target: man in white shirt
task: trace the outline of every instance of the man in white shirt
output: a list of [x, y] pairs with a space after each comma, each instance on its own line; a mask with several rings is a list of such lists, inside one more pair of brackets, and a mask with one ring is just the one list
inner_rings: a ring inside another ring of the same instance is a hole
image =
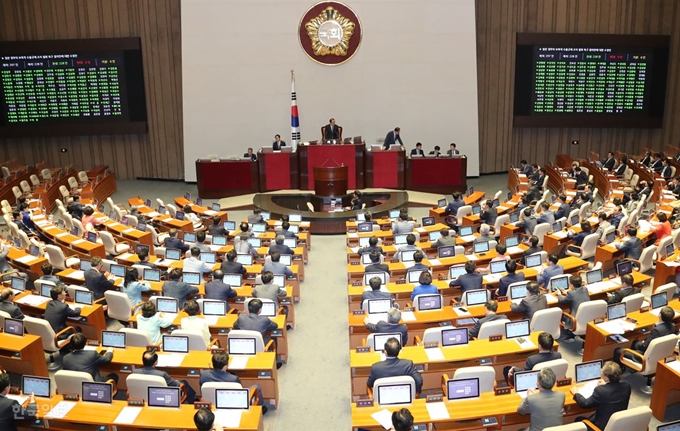
[[200, 257], [201, 250], [195, 246], [190, 249], [191, 256], [183, 260], [183, 272], [196, 272], [200, 273], [201, 277], [206, 273], [212, 273], [212, 267], [206, 263], [200, 260], [199, 255]]
[[187, 300], [184, 309], [188, 316], [181, 319], [181, 330], [189, 330], [201, 333], [206, 346], [211, 342], [211, 335], [209, 329], [208, 324], [204, 318], [199, 317], [200, 311], [200, 307], [196, 301], [192, 300]]

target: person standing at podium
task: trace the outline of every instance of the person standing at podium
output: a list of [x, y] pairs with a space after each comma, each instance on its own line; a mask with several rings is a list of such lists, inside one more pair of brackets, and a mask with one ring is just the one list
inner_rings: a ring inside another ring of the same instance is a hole
[[339, 126], [337, 126], [334, 118], [330, 118], [329, 123], [324, 128], [324, 133], [323, 140], [337, 140], [341, 139], [339, 128]]
[[394, 127], [396, 128], [392, 131], [388, 132], [385, 138], [384, 143], [384, 148], [385, 150], [389, 150], [391, 145], [394, 145], [398, 141], [402, 148], [404, 145], [401, 139], [400, 134], [400, 128], [398, 127]]
[[285, 148], [286, 144], [285, 142], [281, 140], [281, 138], [279, 134], [275, 134], [275, 139], [272, 145], [274, 151], [280, 151], [284, 146]]

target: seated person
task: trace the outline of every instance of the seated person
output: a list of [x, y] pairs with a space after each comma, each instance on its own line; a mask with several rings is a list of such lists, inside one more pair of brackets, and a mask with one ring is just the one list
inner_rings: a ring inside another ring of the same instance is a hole
[[420, 273], [419, 280], [419, 285], [416, 285], [413, 290], [411, 296], [411, 300], [413, 301], [417, 295], [430, 294], [438, 294], [439, 292], [437, 286], [432, 285], [432, 276], [428, 271], [424, 271]]
[[[575, 316], [581, 304], [590, 300], [590, 296], [587, 289], [583, 285], [582, 278], [578, 275], [571, 275], [569, 283], [569, 291], [567, 292], [561, 289], [557, 289], [558, 302], [561, 306], [566, 305], [570, 305], [570, 315]], [[562, 317], [566, 327], [563, 330], [564, 340], [566, 343], [570, 343], [574, 341], [574, 334], [566, 328], [573, 325], [573, 320], [567, 317]]]
[[538, 283], [532, 281], [527, 284], [527, 296], [522, 299], [519, 304], [511, 303], [511, 310], [515, 313], [523, 313], [523, 318], [530, 321], [536, 311], [542, 310], [548, 308], [547, 299], [540, 291]]
[[525, 234], [529, 235], [533, 235], [534, 230], [538, 222], [536, 217], [532, 214], [532, 210], [529, 206], [523, 210], [523, 215], [522, 219], [515, 223], [516, 226], [524, 229]]
[[23, 320], [24, 316], [20, 308], [13, 303], [14, 299], [14, 291], [10, 288], [4, 288], [0, 293], [0, 311], [7, 313], [12, 319], [16, 319]]
[[[665, 306], [661, 308], [659, 315], [659, 320], [644, 341], [634, 340], [630, 348], [642, 354], [644, 354], [653, 340], [657, 338], [676, 333], [674, 325], [675, 312], [670, 306]], [[621, 352], [622, 352], [624, 348], [618, 347], [614, 350], [614, 361], [623, 368], [624, 366], [620, 359]], [[625, 357], [636, 362], [640, 363], [640, 358], [631, 354], [626, 352]]]
[[195, 247], [199, 248], [200, 252], [210, 253], [212, 250], [209, 245], [205, 244], [206, 235], [206, 231], [197, 231], [196, 234], [196, 242], [191, 245], [191, 247]]
[[379, 361], [372, 365], [370, 373], [366, 383], [369, 388], [373, 388], [374, 382], [378, 379], [386, 377], [405, 376], [410, 376], [414, 379], [416, 387], [416, 394], [421, 392], [423, 381], [422, 377], [411, 360], [399, 359], [398, 356], [401, 349], [401, 343], [395, 338], [390, 338], [385, 342], [384, 351], [386, 357], [385, 361]]
[[381, 259], [381, 254], [376, 251], [372, 251], [369, 255], [370, 259], [372, 263], [365, 267], [365, 273], [380, 272], [384, 272], [389, 273], [389, 265], [382, 263], [380, 263]]
[[560, 258], [554, 253], [548, 255], [547, 263], [546, 261], [547, 266], [541, 266], [538, 272], [537, 278], [537, 282], [541, 288], [546, 289], [548, 281], [555, 276], [564, 274], [564, 269], [562, 265], [558, 263]]
[[554, 337], [549, 333], [545, 332], [541, 332], [538, 337], [538, 346], [539, 350], [537, 354], [529, 356], [525, 362], [523, 369], [516, 367], [507, 366], [503, 369], [503, 373], [508, 384], [513, 384], [514, 380], [514, 373], [518, 371], [531, 371], [536, 364], [563, 358], [560, 352], [554, 350], [553, 346], [554, 344]]
[[140, 249], [137, 255], [139, 262], [138, 262], [134, 264], [139, 265], [147, 267], [151, 269], [157, 269], [157, 266], [149, 261], [149, 251], [145, 249]]
[[478, 319], [473, 327], [469, 329], [469, 337], [477, 337], [479, 333], [481, 327], [484, 323], [503, 319], [507, 319], [507, 315], [500, 315], [496, 314], [498, 307], [498, 303], [494, 300], [490, 300], [485, 303], [485, 317]]
[[440, 237], [430, 246], [435, 249], [440, 247], [449, 246], [456, 246], [456, 240], [457, 234], [454, 230], [453, 234], [450, 234], [450, 229], [446, 228], [442, 228], [440, 231]]
[[393, 299], [393, 307], [399, 308], [395, 300], [394, 302], [394, 296], [388, 292], [384, 292], [380, 290], [381, 286], [381, 279], [378, 277], [372, 277], [369, 281], [369, 285], [371, 290], [362, 292], [362, 305], [365, 300], [382, 299]]
[[48, 262], [45, 262], [41, 267], [43, 274], [38, 280], [41, 281], [46, 281], [54, 283], [56, 286], [60, 286], [65, 288], [66, 286], [57, 276], [53, 275], [54, 270], [52, 265]]
[[188, 300], [185, 305], [184, 310], [188, 316], [181, 319], [181, 329], [194, 331], [200, 333], [202, 336], [206, 346], [210, 344], [211, 336], [208, 324], [204, 317], [198, 317], [201, 313], [200, 307], [196, 301], [192, 300]]
[[275, 244], [269, 246], [268, 254], [272, 255], [275, 251], [281, 254], [293, 255], [295, 251], [288, 246], [284, 244], [285, 237], [281, 234], [277, 234], [275, 238]]
[[186, 380], [179, 381], [172, 378], [167, 372], [155, 369], [158, 361], [158, 354], [152, 351], [144, 351], [142, 358], [143, 367], [134, 367], [132, 373], [159, 376], [165, 380], [167, 387], [179, 387], [183, 384], [187, 396], [186, 399], [185, 404], [194, 404], [196, 392]]
[[610, 418], [614, 413], [628, 409], [631, 392], [631, 387], [628, 382], [621, 380], [622, 370], [619, 365], [611, 361], [607, 361], [603, 366], [601, 372], [601, 380], [600, 385], [596, 386], [591, 396], [586, 399], [582, 394], [574, 393], [574, 399], [580, 408], [589, 409], [596, 408], [596, 412], [588, 418], [584, 417], [577, 417], [575, 421], [581, 421], [587, 419], [594, 425], [600, 429], [605, 429]]
[[551, 226], [555, 222], [555, 218], [554, 214], [550, 209], [550, 203], [543, 201], [540, 206], [540, 212], [536, 220], [538, 224], [547, 223]]
[[496, 220], [497, 216], [497, 208], [493, 207], [493, 200], [489, 199], [483, 201], [482, 207], [479, 216], [481, 221], [486, 224], [491, 226], [495, 225]]
[[493, 258], [492, 258], [490, 262], [501, 261], [506, 261], [511, 259], [509, 255], [505, 254], [507, 253], [507, 247], [503, 244], [498, 243], [495, 247], [496, 253], [497, 251], [497, 256]]
[[445, 215], [449, 215], [456, 216], [459, 208], [466, 205], [466, 204], [461, 193], [456, 191], [452, 193], [453, 200], [449, 202], [449, 203], [445, 209]]
[[571, 209], [567, 201], [567, 196], [561, 193], [558, 197], [556, 202], [559, 207], [554, 214], [555, 221], [563, 218], [568, 218]]
[[223, 282], [224, 272], [220, 269], [219, 269], [212, 272], [212, 281], [207, 282], [204, 287], [205, 291], [205, 298], [208, 299], [225, 301], [227, 312], [230, 308], [228, 300], [237, 296], [237, 293], [230, 285]]
[[234, 323], [234, 328], [239, 329], [261, 332], [265, 346], [269, 341], [266, 333], [278, 329], [278, 324], [274, 321], [265, 316], [261, 316], [262, 302], [260, 299], [252, 299], [248, 304], [248, 313], [240, 313], [237, 319]]
[[291, 238], [298, 239], [298, 236], [293, 232], [289, 230], [290, 228], [290, 223], [287, 221], [283, 221], [281, 227], [281, 231], [278, 233], [281, 235], [285, 238]]
[[166, 248], [171, 248], [180, 249], [184, 253], [190, 249], [189, 245], [184, 243], [181, 239], [177, 238], [178, 230], [175, 228], [171, 228], [168, 232], [168, 236], [164, 240], [164, 245]]
[[424, 251], [418, 250], [413, 255], [414, 261], [414, 265], [408, 268], [407, 271], [413, 271], [417, 270], [424, 271], [429, 271], [430, 268], [426, 265], [423, 264], [422, 261], [425, 256], [423, 252]]
[[381, 246], [378, 246], [379, 239], [375, 236], [371, 236], [373, 237], [369, 238], [369, 242], [368, 246], [361, 248], [356, 252], [360, 255], [361, 255], [365, 253], [369, 253], [375, 251], [383, 255], [385, 255]]
[[221, 217], [217, 215], [212, 218], [212, 225], [208, 226], [207, 230], [210, 235], [228, 235], [229, 232], [225, 229], [222, 223], [222, 219], [220, 218]]
[[[403, 251], [422, 251], [419, 247], [415, 245], [416, 241], [416, 235], [409, 233], [406, 238], [406, 245], [401, 245], [396, 247], [398, 251], [398, 255]], [[401, 257], [400, 255], [398, 257], [401, 261]]]
[[530, 415], [530, 430], [541, 430], [562, 425], [562, 418], [564, 414], [565, 393], [560, 391], [553, 391], [556, 381], [556, 376], [554, 372], [551, 368], [547, 367], [540, 370], [537, 377], [538, 385], [537, 389], [532, 388], [527, 391], [527, 395], [518, 406], [517, 411], [520, 415]]
[[89, 205], [84, 208], [82, 217], [81, 221], [83, 226], [85, 230], [89, 230], [92, 228], [98, 228], [103, 223], [99, 222], [94, 214], [94, 209]]
[[168, 280], [163, 283], [162, 290], [162, 295], [178, 299], [179, 305], [179, 309], [183, 309], [186, 300], [188, 295], [194, 295], [199, 293], [198, 287], [190, 285], [183, 281], [180, 281], [182, 277], [183, 272], [181, 268], [172, 268], [168, 274]]
[[367, 315], [363, 321], [368, 330], [373, 333], [400, 333], [403, 341], [403, 345], [406, 345], [408, 341], [408, 327], [404, 324], [399, 324], [401, 317], [401, 313], [399, 309], [395, 308], [391, 308], [387, 313], [387, 321], [380, 321], [377, 323], [370, 323]]
[[[212, 356], [212, 369], [202, 369], [199, 383], [201, 386], [205, 383], [213, 382], [220, 383], [242, 383], [238, 376], [235, 375], [228, 372], [229, 354], [225, 351], [217, 351]], [[267, 413], [268, 408], [265, 404], [260, 385], [255, 384], [250, 387], [256, 389], [258, 400], [258, 405], [262, 406], [263, 415]], [[219, 431], [222, 431], [221, 427]]]
[[294, 277], [294, 274], [290, 268], [280, 262], [281, 255], [278, 251], [274, 251], [270, 256], [270, 260], [266, 260], [262, 270], [262, 275], [266, 272], [270, 272], [274, 275], [284, 275], [288, 278]]
[[534, 235], [532, 235], [529, 239], [528, 243], [529, 243], [530, 247], [523, 252], [522, 257], [522, 262], [524, 263], [526, 257], [540, 252], [544, 250], [538, 245], [539, 241], [538, 237]]
[[131, 306], [135, 307], [143, 302], [142, 295], [143, 292], [148, 292], [151, 290], [151, 286], [147, 283], [139, 281], [139, 272], [137, 268], [131, 267], [126, 269], [123, 285], [123, 291], [128, 297]]
[[621, 283], [620, 289], [613, 292], [608, 293], [607, 303], [611, 305], [612, 304], [621, 303], [625, 297], [636, 294], [642, 292], [638, 288], [633, 286], [633, 278], [631, 274], [625, 274], [620, 277]]
[[247, 223], [252, 225], [253, 224], [260, 223], [264, 222], [264, 219], [259, 208], [255, 208], [253, 211], [253, 214], [249, 215], [247, 218]]
[[393, 234], [397, 235], [398, 234], [403, 234], [413, 232], [415, 227], [415, 223], [409, 220], [408, 214], [400, 214], [398, 219], [396, 221], [392, 222], [392, 226]]
[[480, 236], [476, 237], [473, 242], [474, 243], [486, 242], [491, 241], [495, 241], [495, 237], [494, 236], [490, 234], [491, 229], [490, 225], [489, 225], [485, 223], [481, 224], [479, 232], [480, 232]]
[[226, 274], [240, 274], [245, 275], [247, 272], [246, 268], [239, 262], [235, 261], [238, 255], [235, 249], [230, 249], [225, 255], [226, 261], [222, 262], [221, 266], [221, 270]]
[[106, 272], [102, 273], [101, 270], [103, 265], [101, 257], [95, 256], [90, 259], [91, 268], [85, 271], [84, 270], [85, 287], [92, 292], [94, 300], [99, 300], [105, 297], [105, 292], [116, 287], [114, 280], [110, 273]]
[[69, 371], [80, 371], [88, 373], [92, 377], [95, 382], [105, 382], [112, 380], [117, 383], [119, 379], [118, 375], [114, 373], [110, 373], [104, 377], [101, 376], [99, 369], [100, 365], [106, 365], [111, 363], [114, 354], [112, 350], [108, 349], [103, 355], [94, 350], [84, 350], [88, 339], [81, 333], [76, 333], [71, 337], [70, 344], [71, 348], [73, 349], [71, 353], [63, 357], [63, 369]]
[[422, 143], [418, 142], [416, 145], [416, 148], [412, 149], [410, 153], [410, 156], [413, 157], [424, 157], [425, 155], [423, 150], [422, 149]]
[[197, 410], [193, 417], [195, 426], [198, 431], [219, 431], [225, 428], [215, 420], [215, 414], [209, 408], [203, 407]]
[[185, 220], [190, 221], [194, 230], [195, 231], [199, 231], [206, 230], [199, 216], [192, 209], [191, 205], [188, 204], [183, 207], [183, 211], [185, 215]]
[[271, 271], [266, 271], [261, 275], [262, 284], [256, 284], [252, 292], [252, 296], [261, 299], [268, 299], [274, 302], [277, 311], [279, 308], [279, 299], [287, 296], [286, 288], [273, 283], [274, 275]]
[[[51, 300], [47, 303], [43, 318], [49, 323], [55, 333], [58, 333], [63, 330], [68, 326], [66, 323], [69, 317], [79, 317], [81, 312], [81, 307], [70, 308], [65, 302], [66, 296], [66, 292], [64, 288], [59, 286], [50, 288], [50, 294]], [[69, 334], [62, 334], [59, 339], [63, 339], [67, 338]]]
[[[590, 235], [592, 232], [592, 227], [588, 221], [584, 221], [580, 223], [581, 232], [577, 233], [570, 229], [568, 232], [567, 236], [574, 241], [575, 246], [581, 247], [586, 236]], [[569, 248], [568, 244], [565, 250]]]
[[516, 271], [517, 267], [517, 263], [511, 259], [507, 259], [505, 266], [507, 273], [508, 274], [500, 278], [499, 283], [499, 288], [495, 291], [493, 296], [496, 297], [500, 296], [503, 297], [508, 296], [508, 289], [510, 284], [526, 280], [523, 272], [517, 273]]
[[252, 147], [248, 147], [246, 154], [245, 152], [243, 156], [244, 158], [248, 158], [252, 161], [257, 161], [257, 157], [255, 153], [254, 154], [253, 149]]
[[206, 274], [210, 275], [212, 271], [212, 266], [200, 260], [201, 250], [195, 246], [190, 249], [190, 257], [186, 258], [182, 261], [183, 263], [183, 272], [198, 272], [202, 278]]
[[26, 394], [28, 403], [25, 407], [16, 400], [6, 397], [10, 394], [11, 384], [11, 379], [10, 374], [4, 372], [0, 374], [0, 426], [3, 430], [10, 431], [16, 431], [18, 426], [23, 422], [29, 423], [36, 419], [38, 408], [34, 393]]
[[666, 214], [662, 212], [657, 212], [656, 216], [658, 220], [658, 223], [651, 222], [652, 226], [651, 231], [655, 233], [658, 241], [662, 239], [671, 235], [671, 226], [669, 222]]
[[465, 293], [470, 290], [481, 289], [483, 284], [483, 275], [476, 273], [476, 265], [474, 261], [466, 261], [465, 266], [466, 274], [460, 275], [456, 280], [452, 280], [449, 284], [449, 287], [460, 287], [461, 293], [461, 299]]
[[259, 252], [257, 250], [248, 240], [253, 236], [252, 233], [247, 232], [243, 232], [234, 238], [234, 250], [238, 253], [246, 254], [250, 254], [254, 256], [259, 256]]
[[428, 155], [433, 156], [436, 158], [440, 157], [441, 153], [441, 149], [438, 145], [434, 147], [434, 150], [429, 152]]
[[152, 344], [159, 344], [162, 340], [161, 328], [167, 328], [172, 325], [175, 317], [174, 315], [166, 315], [163, 313], [158, 313], [154, 304], [150, 302], [144, 302], [141, 307], [141, 314], [137, 314], [137, 328], [147, 333], [148, 334]]

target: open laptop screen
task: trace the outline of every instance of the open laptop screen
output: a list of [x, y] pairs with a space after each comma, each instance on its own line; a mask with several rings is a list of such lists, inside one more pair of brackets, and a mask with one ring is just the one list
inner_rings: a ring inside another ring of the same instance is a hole
[[160, 280], [161, 272], [160, 270], [152, 269], [144, 269], [143, 275], [143, 279], [146, 281], [159, 282]]
[[530, 255], [525, 258], [525, 266], [528, 268], [536, 267], [541, 265], [541, 255], [539, 254], [533, 254], [535, 255]]
[[562, 276], [557, 276], [550, 279], [550, 291], [555, 292], [558, 288], [563, 290], [567, 290], [569, 286], [569, 280], [570, 276], [569, 275], [566, 275]]
[[225, 230], [229, 231], [233, 231], [236, 229], [236, 225], [235, 221], [230, 221], [228, 220], [223, 222], [223, 226]]
[[516, 236], [509, 236], [511, 237], [507, 237], [504, 239], [504, 243], [506, 247], [515, 247], [519, 245], [519, 238]]
[[410, 404], [412, 403], [411, 384], [395, 384], [393, 385], [382, 385], [378, 387], [377, 395], [378, 405], [387, 405]]
[[21, 292], [25, 291], [26, 284], [26, 280], [24, 278], [18, 277], [12, 277], [11, 280], [11, 288], [16, 291], [21, 291]]
[[597, 380], [602, 376], [600, 376], [603, 360], [595, 360], [576, 364], [575, 369], [576, 383], [581, 383], [587, 381], [593, 380]]
[[253, 238], [248, 238], [248, 242], [251, 246], [255, 248], [259, 248], [262, 246], [262, 242], [261, 238], [251, 237]]
[[180, 408], [180, 387], [158, 387], [148, 386], [148, 407], [159, 407]]
[[170, 335], [163, 335], [163, 352], [184, 353], [189, 353], [189, 340], [188, 336]]
[[196, 241], [196, 234], [191, 232], [187, 232], [183, 233], [183, 241], [189, 243], [195, 243]]
[[261, 308], [260, 315], [266, 317], [276, 317], [276, 304], [273, 302], [263, 302]]
[[540, 370], [531, 370], [529, 371], [515, 372], [514, 375], [515, 385], [514, 383], [515, 392], [522, 392], [526, 391], [530, 389], [537, 389], [538, 385], [537, 378]]
[[169, 248], [167, 250], [166, 248], [165, 258], [169, 260], [180, 260], [181, 256], [181, 249]]
[[297, 239], [293, 238], [285, 238], [284, 240], [284, 244], [292, 249], [295, 249], [297, 246]]
[[364, 274], [364, 284], [365, 286], [369, 286], [369, 282], [371, 278], [376, 277], [380, 278], [381, 280], [381, 285], [386, 285], [387, 283], [387, 274], [383, 272], [374, 272], [376, 273], [370, 272], [372, 273], [368, 273]]
[[122, 265], [115, 264], [111, 264], [110, 266], [110, 270], [111, 274], [117, 277], [124, 277], [125, 275], [126, 267]]
[[374, 351], [379, 352], [384, 350], [384, 346], [387, 341], [391, 338], [396, 338], [401, 344], [403, 341], [401, 338], [401, 333], [376, 333], [373, 338], [374, 344]]
[[369, 314], [386, 313], [392, 308], [392, 299], [375, 299], [373, 300], [367, 300], [367, 309]]
[[601, 269], [597, 269], [586, 272], [586, 280], [587, 284], [592, 284], [596, 283], [601, 282], [603, 278]]
[[662, 425], [657, 426], [657, 431], [680, 431], [680, 420], [672, 422]]
[[502, 273], [506, 271], [506, 261], [494, 261], [490, 263], [490, 271], [493, 275], [494, 274]]
[[76, 304], [92, 305], [93, 301], [93, 292], [89, 291], [80, 290], [76, 290], [75, 293], [75, 297], [74, 299]]
[[463, 345], [467, 345], [469, 341], [469, 337], [468, 328], [456, 328], [444, 330], [442, 332], [442, 346], [445, 347]]
[[253, 257], [251, 254], [239, 253], [236, 258], [236, 262], [240, 263], [245, 266], [251, 266], [253, 263]]
[[487, 301], [488, 294], [487, 290], [482, 289], [478, 290], [470, 290], [465, 293], [465, 301], [466, 305], [471, 306], [483, 304]]
[[464, 274], [466, 274], [465, 266], [463, 265], [454, 265], [456, 266], [451, 266], [449, 272], [449, 278], [451, 279], [455, 279]]
[[22, 375], [22, 393], [28, 395], [32, 393], [37, 397], [49, 398], [51, 394], [50, 385], [50, 378], [27, 375]]
[[212, 244], [212, 245], [221, 246], [225, 246], [227, 242], [227, 237], [223, 235], [214, 235], [211, 240]]
[[121, 348], [126, 348], [126, 332], [110, 331], [102, 330], [102, 347]]
[[473, 244], [473, 249], [474, 253], [484, 253], [489, 251], [489, 244], [488, 240], [483, 242], [477, 242]]
[[434, 242], [438, 240], [441, 236], [441, 232], [439, 231], [433, 231], [428, 233], [429, 240], [430, 242]]
[[365, 222], [361, 223], [358, 223], [357, 228], [358, 232], [372, 232], [373, 230], [373, 224], [370, 222]]
[[230, 355], [234, 354], [239, 355], [256, 355], [256, 338], [228, 338], [228, 350]]
[[164, 312], [174, 314], [178, 313], [178, 300], [174, 298], [157, 298], [156, 305], [158, 312]]
[[513, 286], [510, 287], [510, 296], [511, 300], [519, 299], [524, 298], [527, 296], [527, 287], [528, 281], [527, 283]]
[[447, 380], [447, 397], [449, 401], [454, 400], [473, 398], [479, 397], [480, 393], [480, 389], [479, 378], [468, 378], [466, 379], [455, 379]]
[[620, 277], [626, 274], [630, 274], [633, 270], [632, 263], [631, 261], [624, 261], [617, 264], [617, 273], [619, 277]]
[[626, 317], [626, 303], [619, 303], [617, 304], [608, 305], [607, 310], [607, 319], [609, 321]]
[[232, 287], [237, 286], [241, 286], [242, 284], [242, 275], [240, 274], [225, 274], [223, 279], [223, 283], [232, 286]]
[[94, 382], [82, 382], [82, 401], [87, 402], [94, 402], [111, 404], [113, 399], [113, 387], [112, 383]]
[[451, 257], [455, 256], [455, 247], [453, 246], [441, 246], [443, 247], [438, 247], [438, 257], [441, 258]]
[[506, 339], [529, 336], [530, 332], [530, 320], [522, 320], [520, 321], [507, 322], [505, 325]]
[[245, 410], [249, 409], [249, 389], [215, 389], [215, 401], [216, 399], [215, 407], [218, 409], [238, 409]]
[[434, 295], [418, 295], [418, 311], [440, 310], [442, 307], [442, 295], [436, 294]]
[[14, 335], [23, 336], [24, 334], [24, 325], [22, 320], [17, 319], [5, 318], [4, 321], [4, 327], [3, 329], [5, 333]]
[[135, 253], [138, 254], [143, 250], [144, 250], [148, 253], [150, 253], [150, 246], [145, 244], [137, 244], [135, 248]]
[[214, 264], [216, 261], [216, 254], [211, 252], [201, 252], [200, 255], [200, 260], [203, 262], [210, 264]]
[[464, 226], [459, 229], [459, 235], [462, 236], [468, 236], [473, 234], [473, 230], [472, 226]]
[[422, 225], [425, 226], [431, 226], [435, 224], [435, 218], [433, 217], [423, 217], [422, 221]]
[[182, 281], [188, 284], [195, 285], [200, 285], [201, 283], [201, 274], [197, 272], [184, 272], [182, 275]]
[[407, 243], [407, 238], [408, 234], [398, 234], [394, 236], [394, 244], [397, 245], [402, 245]]
[[207, 300], [202, 301], [203, 309], [203, 315], [211, 315], [222, 316], [226, 315], [226, 301]]
[[653, 309], [660, 308], [667, 305], [668, 304], [667, 295], [667, 294], [663, 292], [661, 293], [653, 294], [651, 297], [651, 308]]
[[407, 282], [410, 283], [419, 283], [420, 274], [424, 271], [420, 270], [413, 270], [407, 272]]

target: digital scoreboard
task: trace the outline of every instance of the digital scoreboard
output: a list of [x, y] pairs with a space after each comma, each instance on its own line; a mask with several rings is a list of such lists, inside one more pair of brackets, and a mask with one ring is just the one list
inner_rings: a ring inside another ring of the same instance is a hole
[[[520, 34], [518, 38], [515, 89], [515, 126], [534, 127], [662, 127], [668, 60], [668, 46], [663, 47], [663, 40], [651, 40], [644, 36], [616, 36], [600, 35], [588, 39], [589, 45], [584, 44], [583, 35], [558, 35]], [[635, 43], [630, 38], [644, 38]], [[548, 43], [537, 43], [544, 39]], [[570, 41], [576, 36], [577, 41]], [[627, 43], [631, 46], [620, 46]]]

